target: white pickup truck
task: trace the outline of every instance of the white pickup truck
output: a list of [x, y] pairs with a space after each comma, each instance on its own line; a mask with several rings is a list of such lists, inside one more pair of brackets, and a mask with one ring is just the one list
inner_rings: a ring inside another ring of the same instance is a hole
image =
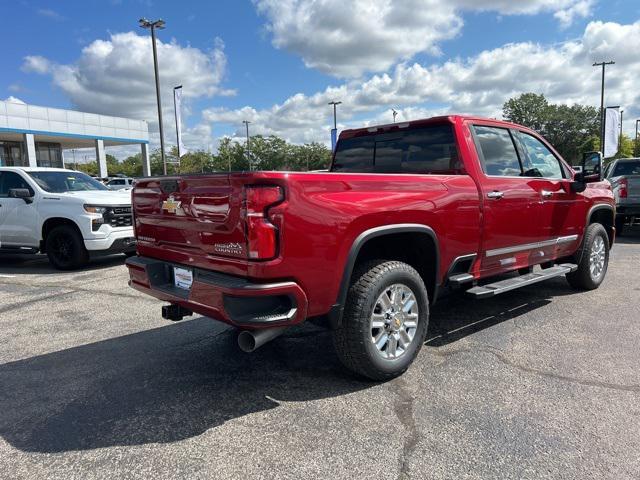
[[0, 253], [46, 253], [51, 264], [57, 269], [66, 270], [80, 268], [88, 262], [90, 254], [135, 253], [135, 240], [133, 232], [130, 191], [112, 191], [86, 174], [71, 170], [47, 168], [0, 167]]

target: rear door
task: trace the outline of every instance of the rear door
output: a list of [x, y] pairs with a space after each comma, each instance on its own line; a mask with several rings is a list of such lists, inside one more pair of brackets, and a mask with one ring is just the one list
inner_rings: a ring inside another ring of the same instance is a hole
[[536, 247], [540, 237], [539, 231], [540, 209], [539, 194], [528, 178], [522, 176], [522, 168], [512, 132], [507, 128], [490, 125], [475, 124], [471, 126], [476, 147], [484, 172], [480, 182], [483, 198], [483, 255], [481, 261], [481, 268], [483, 276], [493, 275], [529, 265], [531, 260], [537, 253]]

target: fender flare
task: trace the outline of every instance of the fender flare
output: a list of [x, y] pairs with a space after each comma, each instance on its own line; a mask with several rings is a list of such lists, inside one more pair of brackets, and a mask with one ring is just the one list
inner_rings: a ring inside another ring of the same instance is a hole
[[[599, 210], [607, 210], [611, 212], [613, 218], [614, 226], [615, 224], [615, 209], [612, 205], [604, 203], [600, 203], [592, 206], [588, 211], [586, 218], [586, 220], [581, 242], [578, 250], [576, 259], [578, 263], [581, 261], [584, 250], [583, 248], [583, 244], [587, 228], [592, 223], [591, 220], [594, 213]], [[615, 229], [615, 226], [611, 227]], [[613, 245], [612, 243], [610, 249]]]
[[421, 224], [393, 224], [373, 228], [366, 230], [358, 235], [351, 245], [344, 268], [337, 297], [336, 302], [331, 308], [328, 314], [330, 325], [332, 329], [339, 328], [342, 324], [342, 319], [352, 273], [359, 253], [363, 246], [371, 239], [387, 235], [402, 233], [417, 233], [426, 234], [433, 240], [435, 247], [435, 259], [436, 263], [434, 284], [435, 288], [433, 302], [437, 294], [438, 282], [440, 266], [440, 251], [438, 239], [435, 232], [431, 227]]

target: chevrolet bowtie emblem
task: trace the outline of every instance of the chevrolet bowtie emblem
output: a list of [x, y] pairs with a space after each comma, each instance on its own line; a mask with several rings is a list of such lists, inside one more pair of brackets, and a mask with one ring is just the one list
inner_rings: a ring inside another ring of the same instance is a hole
[[181, 202], [179, 201], [175, 201], [174, 197], [170, 196], [167, 200], [163, 201], [162, 206], [162, 210], [166, 210], [169, 213], [176, 213], [177, 209], [180, 208]]

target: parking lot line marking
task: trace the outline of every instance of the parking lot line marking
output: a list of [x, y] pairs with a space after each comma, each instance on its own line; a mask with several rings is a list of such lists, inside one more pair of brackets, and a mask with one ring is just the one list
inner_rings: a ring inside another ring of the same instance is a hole
[[0, 277], [3, 278], [13, 278], [16, 276], [14, 275], [10, 275], [0, 274]]

